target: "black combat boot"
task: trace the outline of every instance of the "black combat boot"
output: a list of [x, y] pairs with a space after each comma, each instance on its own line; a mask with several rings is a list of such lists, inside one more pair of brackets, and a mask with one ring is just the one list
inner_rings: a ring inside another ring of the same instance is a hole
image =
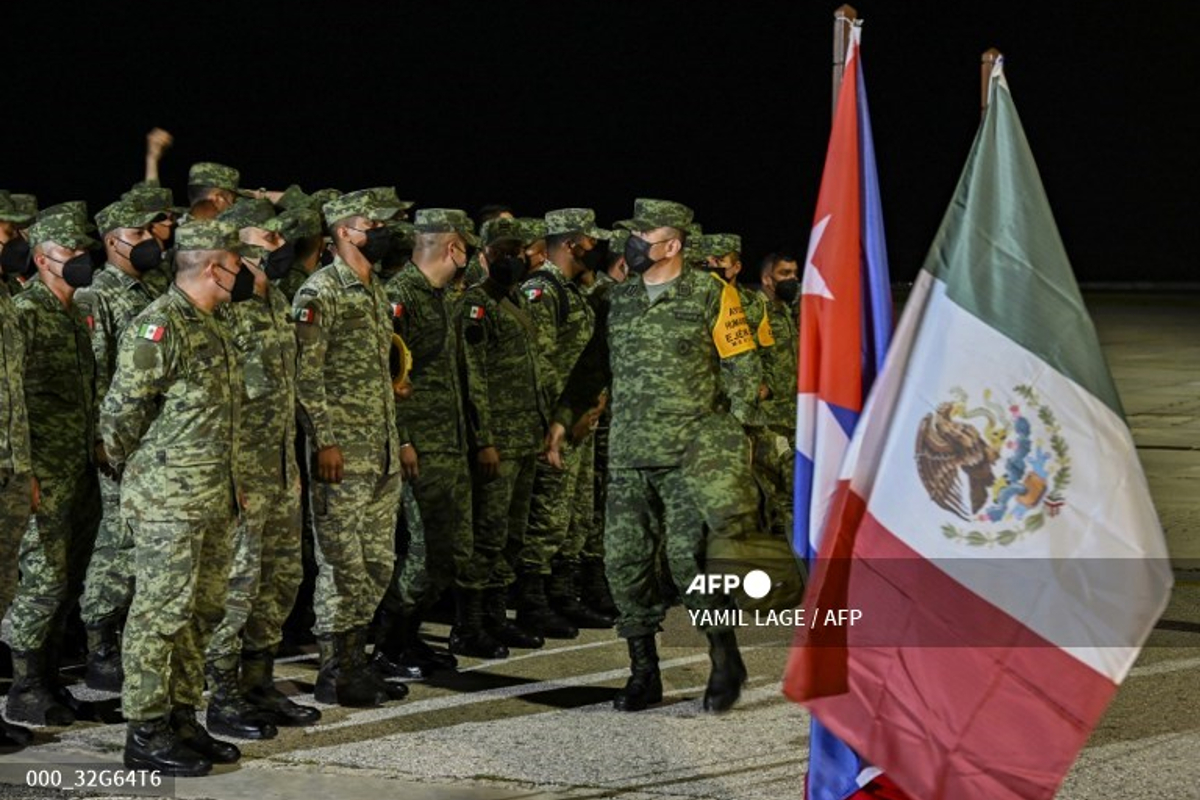
[[456, 607], [456, 621], [450, 633], [448, 647], [451, 652], [460, 655], [485, 659], [503, 659], [508, 657], [509, 652], [507, 647], [492, 637], [483, 625], [483, 596], [481, 590], [459, 589], [455, 591]]
[[172, 777], [193, 777], [207, 775], [212, 770], [212, 762], [185, 744], [173, 727], [166, 716], [153, 719], [127, 723], [127, 734], [123, 758], [124, 766], [130, 769], [153, 771]]
[[409, 692], [408, 687], [401, 683], [394, 683], [386, 680], [383, 672], [367, 654], [366, 649], [368, 638], [368, 628], [364, 626], [351, 631], [349, 646], [352, 650], [354, 669], [362, 673], [369, 682], [375, 687], [377, 701], [381, 703], [391, 700], [400, 700], [406, 698]]
[[42, 653], [34, 651], [12, 651], [12, 658], [14, 679], [7, 696], [6, 715], [12, 720], [40, 725], [65, 726], [73, 724], [76, 719], [74, 712], [58, 698], [57, 687], [45, 674]]
[[545, 641], [541, 636], [525, 631], [508, 618], [506, 604], [506, 593], [504, 589], [488, 589], [483, 594], [483, 624], [486, 631], [497, 641], [511, 648], [537, 649], [543, 647]]
[[546, 591], [549, 606], [579, 628], [596, 629], [604, 629], [612, 627], [615, 618], [600, 613], [580, 602], [577, 596], [575, 581], [577, 566], [567, 561], [556, 561]]
[[85, 682], [90, 689], [113, 692], [120, 692], [123, 684], [123, 673], [118, 624], [119, 620], [114, 616], [86, 626], [87, 654]]
[[420, 670], [425, 675], [441, 670], [457, 670], [458, 662], [452, 653], [436, 651], [420, 637], [421, 619], [415, 612], [404, 616], [404, 648], [399, 658], [399, 662], [403, 667]]
[[33, 732], [24, 726], [9, 722], [0, 717], [0, 749], [23, 748], [33, 743], [34, 739]]
[[366, 654], [355, 660], [350, 632], [317, 636], [321, 661], [314, 691], [315, 699], [320, 702], [348, 707], [378, 707], [387, 699], [364, 668]]
[[591, 608], [615, 619], [618, 612], [607, 581], [603, 558], [584, 558], [580, 564], [579, 578], [577, 583], [581, 602]]
[[236, 664], [230, 668], [223, 668], [215, 662], [208, 662], [205, 666], [205, 675], [211, 694], [206, 713], [206, 725], [213, 733], [247, 739], [271, 739], [277, 735], [277, 728], [264, 714], [247, 700], [242, 694], [238, 680], [238, 669]]
[[321, 712], [315, 707], [297, 704], [275, 686], [273, 671], [275, 653], [273, 649], [258, 650], [243, 650], [241, 656], [241, 686], [243, 694], [248, 702], [279, 726], [304, 726], [316, 723], [321, 717]]
[[229, 764], [237, 762], [241, 756], [239, 748], [231, 743], [212, 737], [196, 719], [196, 708], [182, 705], [172, 709], [168, 718], [170, 727], [183, 745], [213, 763]]
[[379, 674], [386, 678], [397, 678], [419, 680], [429, 676], [418, 666], [404, 665], [400, 663], [401, 656], [406, 646], [407, 631], [405, 618], [401, 615], [381, 610], [378, 615], [374, 636], [375, 646], [371, 660], [371, 666]]
[[631, 675], [625, 686], [613, 699], [614, 710], [636, 712], [662, 701], [663, 691], [654, 634], [639, 636], [629, 637], [627, 643], [631, 666]]
[[707, 633], [710, 649], [711, 671], [703, 699], [703, 708], [709, 712], [720, 713], [728, 710], [735, 704], [747, 679], [747, 672], [738, 648], [735, 630]]
[[522, 629], [545, 638], [566, 639], [575, 639], [579, 633], [578, 628], [551, 608], [547, 601], [544, 584], [545, 578], [539, 572], [527, 571], [519, 575], [517, 587], [517, 611], [516, 622]]

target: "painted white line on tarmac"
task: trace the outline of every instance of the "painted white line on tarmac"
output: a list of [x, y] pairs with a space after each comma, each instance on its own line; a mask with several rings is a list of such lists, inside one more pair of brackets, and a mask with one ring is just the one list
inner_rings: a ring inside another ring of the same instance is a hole
[[503, 659], [487, 660], [473, 666], [460, 669], [459, 672], [467, 672], [525, 660], [569, 652], [605, 647], [623, 643], [623, 639], [616, 638], [609, 640], [551, 648], [543, 648]]
[[1200, 657], [1172, 660], [1136, 667], [1131, 670], [1128, 677], [1144, 677], [1200, 668]]

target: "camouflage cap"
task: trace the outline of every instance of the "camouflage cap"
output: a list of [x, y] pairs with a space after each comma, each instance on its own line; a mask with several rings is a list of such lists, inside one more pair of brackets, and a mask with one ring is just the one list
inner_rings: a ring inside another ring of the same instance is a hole
[[395, 207], [402, 211], [411, 208], [415, 203], [412, 201], [400, 200], [396, 192], [395, 187], [375, 187], [369, 190], [375, 193], [377, 200], [381, 206], [388, 207]]
[[191, 166], [188, 176], [188, 186], [207, 186], [239, 193], [240, 175], [238, 170], [228, 166], [211, 162], [198, 162]]
[[694, 221], [683, 227], [683, 229], [689, 237], [693, 237], [703, 235], [703, 226], [699, 223]]
[[541, 218], [522, 217], [517, 220], [520, 225], [522, 233], [522, 238], [527, 246], [538, 240], [547, 238], [547, 226], [545, 220]]
[[228, 221], [215, 219], [211, 220], [194, 220], [177, 228], [175, 241], [178, 252], [215, 250], [241, 253], [245, 247], [240, 241], [238, 225]]
[[380, 204], [374, 190], [370, 189], [362, 189], [342, 195], [325, 203], [322, 208], [326, 224], [330, 226], [342, 220], [350, 217], [359, 216], [378, 221], [386, 221], [395, 215], [400, 209], [396, 206], [385, 206]]
[[710, 253], [718, 258], [732, 253], [736, 253], [740, 255], [742, 245], [740, 236], [736, 234], [727, 233], [706, 234], [702, 237], [707, 241], [707, 246]]
[[158, 211], [147, 211], [128, 201], [121, 200], [107, 206], [95, 215], [97, 231], [103, 236], [113, 230], [121, 228], [144, 228], [165, 212]]
[[8, 191], [4, 190], [0, 190], [0, 222], [16, 223], [19, 227], [30, 223], [35, 215], [28, 212], [27, 210], [20, 208]]
[[13, 204], [20, 213], [27, 215], [31, 223], [38, 213], [38, 205], [37, 196], [30, 194], [14, 193], [9, 196]]
[[623, 253], [625, 245], [630, 235], [629, 231], [619, 229], [611, 231], [611, 235], [609, 241], [609, 249], [610, 253]]
[[417, 233], [445, 233], [454, 232], [459, 234], [469, 246], [479, 246], [479, 239], [474, 233], [474, 225], [465, 212], [459, 209], [435, 208], [417, 210], [414, 221], [414, 228]]
[[316, 191], [310, 196], [316, 210], [321, 211], [325, 204], [342, 196], [344, 194], [340, 190], [332, 188], [325, 188]]
[[554, 235], [578, 233], [598, 239], [608, 239], [608, 231], [598, 228], [595, 224], [595, 213], [591, 209], [581, 208], [567, 208], [550, 211], [545, 214], [545, 220], [547, 228], [547, 235]]
[[57, 213], [40, 216], [29, 228], [27, 237], [31, 248], [46, 242], [52, 242], [73, 250], [82, 249], [89, 249], [98, 243], [88, 235], [88, 231], [72, 213]]
[[415, 244], [415, 229], [412, 223], [406, 220], [393, 219], [386, 222], [385, 226], [390, 232], [397, 247], [404, 249], [411, 249]]
[[234, 224], [239, 230], [252, 227], [265, 228], [267, 222], [276, 216], [274, 207], [267, 199], [251, 199], [247, 198], [240, 200], [219, 214], [216, 219]]
[[661, 227], [671, 227], [685, 231], [692, 222], [694, 213], [688, 206], [671, 201], [642, 198], [635, 199], [633, 218], [615, 223], [620, 227], [632, 230], [645, 231]]
[[156, 187], [137, 185], [122, 195], [121, 199], [132, 204], [141, 210], [180, 215], [188, 209], [174, 205], [174, 198], [171, 189], [166, 187]]
[[520, 220], [506, 217], [499, 217], [483, 222], [480, 237], [484, 245], [490, 245], [501, 240], [515, 240], [523, 243], [525, 239], [523, 226]]
[[288, 210], [300, 208], [315, 208], [315, 202], [312, 196], [304, 192], [300, 186], [296, 184], [292, 184], [282, 193], [275, 205], [282, 210]]
[[298, 239], [319, 236], [322, 232], [322, 223], [320, 215], [317, 211], [311, 208], [302, 207], [288, 210], [264, 222], [262, 227], [267, 230], [276, 232], [283, 236], [285, 241], [292, 242]]
[[90, 230], [92, 226], [85, 201], [67, 201], [41, 209], [37, 216], [39, 220], [47, 217], [60, 216], [67, 216], [77, 220], [79, 224]]

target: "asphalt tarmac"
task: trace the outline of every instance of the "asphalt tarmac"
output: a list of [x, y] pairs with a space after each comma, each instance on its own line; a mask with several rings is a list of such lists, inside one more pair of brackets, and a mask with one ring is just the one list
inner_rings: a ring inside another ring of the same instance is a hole
[[[552, 642], [541, 651], [523, 651], [503, 662], [465, 661], [459, 674], [412, 685], [410, 698], [380, 709], [353, 711], [323, 706], [324, 720], [310, 729], [285, 729], [271, 742], [242, 742], [243, 761], [201, 779], [182, 779], [147, 793], [92, 787], [72, 792], [27, 786], [31, 770], [58, 771], [70, 783], [78, 770], [94, 780], [119, 764], [124, 734], [113, 696], [75, 687], [77, 695], [96, 701], [111, 723], [80, 723], [69, 729], [40, 728], [34, 748], [0, 756], [0, 797], [167, 796], [224, 800], [327, 797], [348, 800], [400, 797], [417, 800], [573, 798], [774, 800], [799, 796], [807, 764], [808, 714], [779, 693], [787, 651], [782, 638], [757, 642], [744, 653], [752, 678], [738, 707], [724, 716], [705, 715], [699, 705], [709, 666], [705, 649], [672, 635], [661, 651], [666, 700], [662, 706], [635, 715], [612, 712], [609, 699], [626, 678], [626, 649], [610, 631], [585, 631], [577, 640]], [[1057, 796], [1069, 800], [1200, 797], [1200, 294], [1172, 294], [1092, 294], [1088, 297], [1167, 536], [1177, 580], [1172, 602]], [[310, 702], [317, 658], [310, 652], [290, 658], [277, 669], [285, 689]], [[437, 624], [426, 627], [437, 643], [448, 631]], [[671, 623], [686, 622], [679, 607]]]

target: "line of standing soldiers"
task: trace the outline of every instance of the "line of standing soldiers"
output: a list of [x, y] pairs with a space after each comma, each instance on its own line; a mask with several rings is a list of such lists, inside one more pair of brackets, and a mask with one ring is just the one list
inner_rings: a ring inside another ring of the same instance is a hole
[[[58, 678], [65, 626], [77, 600], [88, 636], [87, 685], [122, 692], [127, 765], [193, 776], [240, 757], [236, 747], [209, 734], [269, 739], [280, 725], [308, 725], [321, 716], [275, 688], [272, 665], [302, 577], [302, 528], [311, 531], [317, 568], [313, 628], [320, 650], [317, 701], [372, 707], [406, 695], [405, 679], [456, 666], [455, 654], [489, 659], [614, 623], [629, 643], [632, 675], [613, 706], [636, 711], [662, 699], [653, 639], [673, 590], [704, 570], [704, 537], [757, 527], [790, 532], [790, 431], [794, 423], [796, 263], [784, 259], [765, 266], [759, 298], [737, 289], [738, 237], [702, 235], [682, 204], [640, 199], [624, 231], [602, 231], [588, 209], [561, 209], [538, 219], [493, 218], [477, 236], [465, 212], [422, 208], [410, 224], [394, 190], [245, 192], [232, 168], [201, 162], [189, 171], [189, 210], [175, 208], [169, 190], [141, 184], [89, 220], [80, 202], [37, 210], [29, 197], [0, 192], [0, 310], [4, 371], [0, 397], [0, 508], [3, 514], [0, 601], [15, 674], [5, 710], [10, 720], [65, 726], [87, 710]], [[720, 712], [733, 704], [746, 675], [731, 630], [709, 630], [714, 667], [704, 706]], [[421, 621], [445, 589], [454, 591], [455, 619], [447, 652], [433, 649], [420, 636]], [[6, 720], [0, 733], [10, 744], [28, 744], [29, 730]], [[88, 253], [101, 236], [107, 264], [93, 276]], [[204, 729], [195, 718], [206, 680], [211, 692]], [[688, 606], [721, 600], [685, 597]]]

